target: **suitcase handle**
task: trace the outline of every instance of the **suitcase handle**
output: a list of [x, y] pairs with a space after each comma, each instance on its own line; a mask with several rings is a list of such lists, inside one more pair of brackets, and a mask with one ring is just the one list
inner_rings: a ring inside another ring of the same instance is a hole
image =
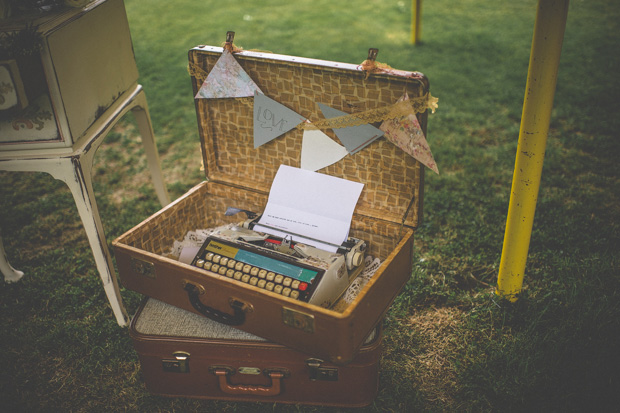
[[229, 372], [224, 369], [215, 369], [214, 373], [218, 378], [221, 391], [228, 394], [237, 395], [248, 395], [246, 394], [262, 396], [276, 396], [280, 394], [281, 390], [281, 381], [285, 376], [284, 372], [277, 371], [273, 371], [268, 374], [272, 381], [272, 385], [270, 387], [238, 384], [240, 385], [233, 385], [228, 382], [228, 374]]
[[232, 326], [237, 326], [242, 325], [245, 321], [246, 312], [249, 308], [245, 303], [233, 298], [229, 299], [229, 303], [235, 313], [232, 315], [205, 305], [201, 301], [199, 296], [204, 293], [204, 287], [200, 286], [198, 287], [194, 284], [184, 279], [184, 290], [187, 292], [190, 303], [194, 309], [203, 315], [217, 322]]

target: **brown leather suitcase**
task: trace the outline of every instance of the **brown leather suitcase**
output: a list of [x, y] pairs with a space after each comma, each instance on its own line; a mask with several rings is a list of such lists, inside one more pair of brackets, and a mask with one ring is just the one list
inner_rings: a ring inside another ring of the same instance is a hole
[[380, 357], [381, 353], [381, 333], [378, 327], [367, 339], [357, 356], [347, 366], [338, 366], [197, 315], [153, 299], [146, 299], [139, 308], [130, 325], [130, 335], [140, 360], [142, 373], [147, 390], [154, 395], [224, 400], [327, 405], [355, 407], [371, 404], [377, 393]]
[[[280, 164], [300, 166], [302, 130], [294, 129], [272, 141], [255, 149], [253, 145], [253, 119], [252, 98], [222, 99], [195, 99], [206, 180], [113, 242], [121, 281], [124, 287], [195, 313], [214, 317], [219, 321], [232, 321], [237, 328], [297, 350], [339, 364], [350, 362], [371, 332], [383, 318], [390, 305], [411, 276], [414, 232], [421, 216], [423, 171], [420, 163], [382, 136], [362, 150], [318, 171], [322, 173], [363, 183], [364, 187], [354, 212], [349, 235], [367, 241], [367, 253], [382, 260], [382, 265], [352, 303], [338, 302], [329, 309], [260, 289], [178, 261], [168, 255], [175, 241], [182, 240], [187, 232], [240, 221], [239, 217], [224, 216], [227, 206], [261, 213], [266, 204], [271, 184]], [[427, 102], [430, 98], [428, 82], [424, 74], [386, 69], [367, 71], [356, 65], [272, 54], [244, 51], [233, 54], [235, 58], [266, 95], [311, 120], [323, 119], [317, 101], [348, 113], [358, 113], [391, 106], [406, 92], [419, 108], [417, 115], [422, 129], [426, 130]], [[189, 61], [195, 94], [204, 80], [200, 73], [209, 73], [223, 51], [220, 47], [200, 46], [189, 51]], [[324, 130], [332, 139], [338, 140], [331, 130]]]

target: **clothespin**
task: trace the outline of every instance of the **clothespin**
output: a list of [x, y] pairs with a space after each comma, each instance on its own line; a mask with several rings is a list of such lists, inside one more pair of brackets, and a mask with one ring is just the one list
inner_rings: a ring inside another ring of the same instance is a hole
[[233, 31], [228, 31], [226, 34], [226, 40], [223, 46], [223, 48], [227, 50], [232, 53], [234, 52], [233, 39], [234, 41], [235, 32]]

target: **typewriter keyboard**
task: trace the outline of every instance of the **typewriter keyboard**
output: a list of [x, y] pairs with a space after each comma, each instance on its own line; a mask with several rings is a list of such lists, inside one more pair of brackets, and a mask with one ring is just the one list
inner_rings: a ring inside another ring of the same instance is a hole
[[300, 295], [304, 295], [304, 292], [308, 290], [309, 286], [307, 282], [301, 281], [276, 272], [211, 252], [206, 252], [203, 257], [195, 261], [195, 266], [223, 275], [241, 282], [245, 283], [295, 299], [300, 299]]

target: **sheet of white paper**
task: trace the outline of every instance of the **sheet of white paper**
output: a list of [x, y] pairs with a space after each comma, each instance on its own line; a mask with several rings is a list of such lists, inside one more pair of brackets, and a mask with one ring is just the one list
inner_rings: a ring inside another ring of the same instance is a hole
[[309, 244], [322, 249], [334, 252], [347, 238], [354, 209], [363, 188], [363, 184], [334, 177], [285, 165], [281, 165], [273, 181], [267, 205], [260, 220], [254, 230], [281, 236], [293, 234], [293, 240]]

